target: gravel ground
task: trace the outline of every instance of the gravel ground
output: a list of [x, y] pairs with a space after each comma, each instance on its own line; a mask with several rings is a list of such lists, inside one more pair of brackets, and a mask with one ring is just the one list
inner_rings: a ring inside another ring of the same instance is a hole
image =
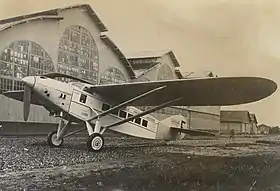
[[105, 137], [106, 144], [104, 150], [100, 153], [91, 153], [87, 151], [85, 144], [87, 139], [82, 137], [66, 139], [62, 148], [49, 148], [44, 137], [34, 138], [0, 138], [0, 189], [17, 190], [21, 189], [30, 190], [53, 190], [115, 190], [119, 187], [119, 190], [175, 190], [215, 190], [219, 187], [229, 190], [249, 190], [251, 186], [254, 190], [279, 189], [280, 185], [275, 178], [280, 176], [280, 147], [276, 145], [263, 144], [257, 143], [255, 138], [238, 138], [233, 141], [223, 138], [215, 140], [186, 140], [165, 142], [161, 141], [151, 141], [132, 138], [112, 137]]

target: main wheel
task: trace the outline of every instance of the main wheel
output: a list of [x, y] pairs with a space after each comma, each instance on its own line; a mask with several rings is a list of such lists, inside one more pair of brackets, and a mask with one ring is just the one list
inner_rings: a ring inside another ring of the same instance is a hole
[[97, 133], [93, 133], [95, 134], [92, 134], [89, 138], [87, 142], [87, 147], [89, 150], [90, 151], [96, 152], [101, 151], [102, 147], [103, 149], [104, 143], [104, 139], [101, 134]]
[[61, 139], [57, 140], [57, 131], [52, 131], [54, 132], [51, 132], [48, 134], [47, 141], [50, 147], [60, 147], [63, 143], [63, 139]]

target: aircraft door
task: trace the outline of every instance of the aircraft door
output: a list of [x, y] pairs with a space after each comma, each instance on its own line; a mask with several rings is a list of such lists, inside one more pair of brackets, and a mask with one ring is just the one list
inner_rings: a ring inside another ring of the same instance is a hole
[[69, 113], [73, 114], [81, 119], [85, 119], [89, 118], [92, 114], [92, 110], [91, 109], [88, 105], [89, 100], [90, 96], [87, 95], [82, 92], [75, 90], [74, 90], [70, 106], [69, 111]]

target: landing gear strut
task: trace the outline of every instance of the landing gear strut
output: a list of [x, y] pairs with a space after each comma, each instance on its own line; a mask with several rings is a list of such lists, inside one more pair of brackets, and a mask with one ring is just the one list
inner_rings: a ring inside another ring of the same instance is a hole
[[48, 143], [50, 147], [61, 147], [63, 143], [63, 138], [67, 132], [68, 128], [71, 123], [69, 120], [65, 125], [63, 120], [60, 120], [57, 131], [50, 132], [48, 135], [47, 139], [47, 143]]
[[[86, 145], [89, 151], [97, 152], [101, 151], [104, 145], [104, 139], [102, 135], [105, 132], [106, 128], [101, 129], [101, 127], [99, 119], [98, 119], [95, 124], [94, 129], [92, 126], [88, 121], [85, 121], [86, 128], [88, 132], [89, 136], [88, 140]], [[52, 147], [58, 147], [62, 146], [63, 142], [63, 138], [73, 135], [83, 130], [84, 130], [84, 128], [73, 132], [66, 135], [68, 129], [71, 123], [69, 120], [65, 125], [63, 120], [60, 120], [57, 131], [54, 131], [48, 134], [47, 140], [48, 144]]]

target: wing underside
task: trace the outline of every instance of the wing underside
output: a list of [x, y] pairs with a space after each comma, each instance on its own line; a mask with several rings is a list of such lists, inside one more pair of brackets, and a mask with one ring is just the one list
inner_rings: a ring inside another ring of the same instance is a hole
[[91, 87], [88, 91], [91, 93], [96, 93], [109, 100], [119, 103], [129, 100], [144, 93], [160, 87], [164, 87], [161, 90], [144, 97], [133, 102], [129, 105], [138, 106], [156, 106], [171, 100], [182, 98], [174, 104], [177, 106], [222, 106], [243, 104], [258, 101], [270, 95], [276, 91], [277, 87], [276, 83], [268, 79], [252, 77], [233, 77], [231, 78], [215, 78], [193, 79], [170, 80], [166, 81], [148, 82], [139, 82], [122, 84], [106, 85], [99, 85]]
[[[16, 100], [23, 102], [24, 92], [24, 90], [19, 90], [21, 91], [10, 91], [2, 93], [5, 96], [13, 99]], [[39, 101], [38, 103], [38, 100], [33, 96], [35, 95], [31, 95], [31, 104], [37, 105], [41, 105]]]

